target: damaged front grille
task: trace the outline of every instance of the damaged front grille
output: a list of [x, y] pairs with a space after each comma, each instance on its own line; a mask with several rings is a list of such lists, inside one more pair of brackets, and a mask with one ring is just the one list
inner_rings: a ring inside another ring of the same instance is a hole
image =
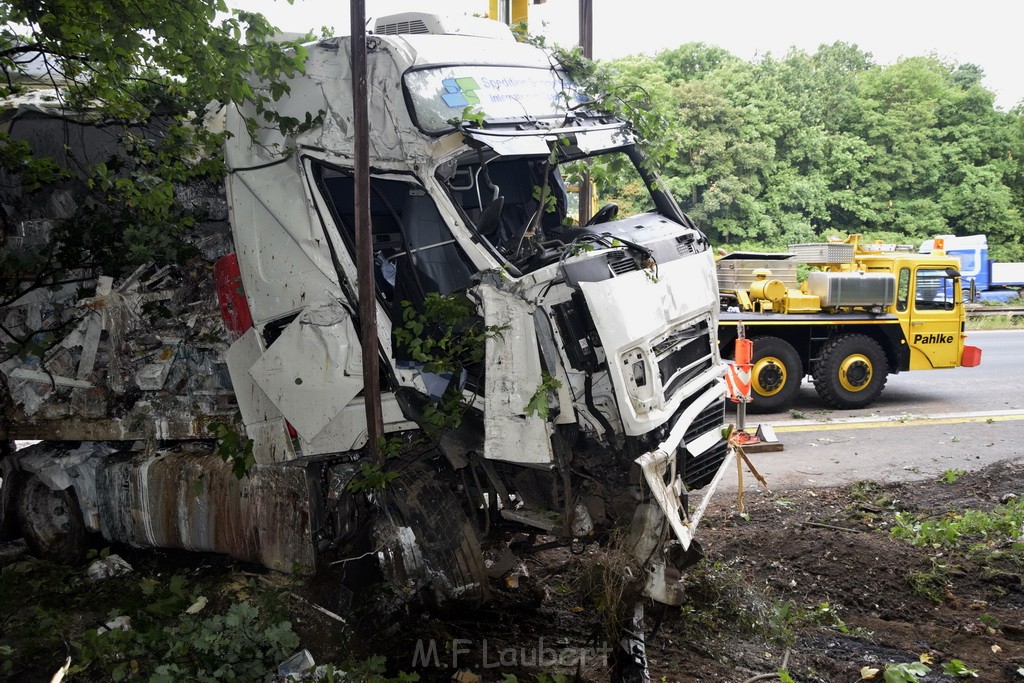
[[670, 399], [679, 388], [711, 367], [713, 363], [710, 328], [708, 321], [703, 321], [697, 325], [673, 334], [654, 346], [660, 376], [666, 399]]
[[[728, 445], [724, 438], [720, 438], [714, 445], [698, 455], [693, 455], [684, 447], [679, 448], [677, 454], [678, 471], [682, 480], [689, 490], [699, 489], [710, 483], [727, 455]], [[688, 443], [712, 430], [721, 428], [725, 420], [725, 400], [714, 402], [697, 415], [685, 434], [683, 443]]]

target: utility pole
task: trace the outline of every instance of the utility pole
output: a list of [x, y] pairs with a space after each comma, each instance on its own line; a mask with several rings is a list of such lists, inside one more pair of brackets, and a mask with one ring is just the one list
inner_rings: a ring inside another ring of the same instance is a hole
[[377, 330], [375, 286], [370, 217], [369, 138], [367, 84], [367, 64], [365, 0], [350, 0], [353, 101], [353, 146], [355, 227], [360, 328], [361, 336], [364, 399], [369, 452], [380, 462], [384, 457], [377, 445], [383, 434], [383, 424], [379, 377], [379, 342]]
[[[589, 59], [593, 59], [593, 0], [579, 0], [579, 44], [585, 57]], [[591, 218], [592, 194], [593, 190], [589, 173], [583, 172], [581, 179], [578, 193], [579, 203], [579, 224], [582, 226], [587, 224]]]

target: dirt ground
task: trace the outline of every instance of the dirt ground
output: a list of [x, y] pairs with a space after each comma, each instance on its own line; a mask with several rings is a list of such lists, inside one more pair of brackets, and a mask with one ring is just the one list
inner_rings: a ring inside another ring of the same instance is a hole
[[[784, 668], [793, 681], [850, 682], [872, 675], [881, 682], [887, 666], [925, 662], [932, 672], [923, 677], [892, 680], [950, 681], [962, 676], [983, 681], [1023, 681], [1024, 672], [1024, 529], [1015, 538], [955, 538], [949, 547], [915, 547], [888, 534], [897, 511], [917, 519], [954, 519], [965, 510], [992, 510], [1022, 491], [1024, 465], [1001, 463], [977, 472], [953, 477], [953, 483], [931, 481], [886, 485], [861, 482], [852, 486], [745, 495], [745, 515], [738, 515], [735, 494], [721, 495], [712, 503], [700, 536], [707, 557], [689, 577], [689, 601], [680, 609], [660, 609], [649, 604], [646, 612], [647, 650], [653, 681], [738, 682]], [[616, 593], [608, 588], [609, 561], [602, 551], [589, 550], [578, 556], [559, 549], [527, 558], [528, 577], [515, 590], [496, 588], [495, 605], [480, 612], [444, 618], [409, 613], [385, 627], [356, 621], [375, 653], [387, 655], [392, 671], [417, 669], [422, 680], [449, 680], [454, 668], [472, 671], [487, 682], [512, 672], [520, 681], [564, 675], [594, 681], [610, 680], [602, 646], [610, 641], [607, 627]], [[437, 643], [439, 655], [426, 666], [413, 667], [418, 646], [427, 655], [431, 639]], [[954, 659], [964, 663], [959, 676], [942, 672]]]
[[[951, 535], [948, 543], [916, 547], [889, 534], [899, 512], [908, 520], [957, 520], [967, 510], [998, 511], [1023, 494], [1024, 464], [999, 463], [974, 473], [950, 475], [946, 480], [882, 485], [866, 482], [843, 487], [746, 494], [744, 515], [738, 513], [735, 493], [717, 495], [699, 532], [706, 558], [688, 574], [688, 601], [680, 608], [662, 609], [647, 602], [645, 628], [652, 681], [745, 682], [762, 673], [801, 682], [854, 682], [875, 668], [874, 680], [882, 681], [886, 668], [926, 661], [931, 674], [891, 680], [952, 681], [943, 670], [957, 659], [981, 681], [1024, 681], [1024, 532]], [[22, 559], [5, 568], [0, 586], [0, 645], [12, 665], [2, 669], [12, 680], [45, 680], [69, 656], [76, 629], [93, 628], [139, 584], [139, 575], [164, 576], [180, 571], [216, 605], [227, 605], [239, 591], [256, 596], [261, 586], [271, 589], [260, 600], [284, 614], [317, 663], [371, 662], [390, 677], [414, 670], [422, 681], [449, 680], [461, 671], [462, 681], [609, 681], [616, 630], [612, 625], [633, 602], [627, 597], [629, 568], [608, 551], [590, 545], [577, 555], [562, 547], [521, 556], [517, 587], [495, 579], [492, 604], [479, 611], [436, 616], [353, 579], [372, 570], [368, 564], [344, 564], [306, 584], [209, 556], [119, 549], [136, 568], [136, 574], [92, 586]], [[104, 680], [87, 670], [69, 680]], [[337, 588], [342, 579], [364, 588]], [[316, 605], [340, 615], [344, 622], [326, 615]], [[55, 621], [53, 627], [40, 624], [40, 614]]]

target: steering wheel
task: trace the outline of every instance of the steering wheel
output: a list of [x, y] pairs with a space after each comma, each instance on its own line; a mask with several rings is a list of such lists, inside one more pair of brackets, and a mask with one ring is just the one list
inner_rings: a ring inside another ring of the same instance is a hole
[[477, 231], [482, 235], [489, 237], [500, 225], [500, 221], [505, 200], [503, 196], [499, 196], [490, 202], [477, 219]]
[[586, 225], [589, 226], [605, 223], [615, 219], [618, 213], [619, 207], [616, 203], [608, 203], [601, 207], [591, 218]]

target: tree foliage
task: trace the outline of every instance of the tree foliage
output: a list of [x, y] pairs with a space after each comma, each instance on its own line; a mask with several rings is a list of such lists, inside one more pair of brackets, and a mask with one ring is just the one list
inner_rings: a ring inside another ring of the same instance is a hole
[[[299, 43], [272, 41], [275, 30], [261, 14], [227, 9], [223, 0], [7, 0], [0, 2], [0, 65], [5, 127], [0, 128], [0, 177], [4, 202], [0, 240], [0, 279], [7, 285], [0, 302], [25, 291], [24, 287], [46, 286], [72, 270], [120, 276], [146, 261], [179, 261], [187, 252], [182, 239], [198, 217], [177, 205], [175, 189], [194, 179], [219, 180], [223, 170], [220, 149], [225, 133], [203, 123], [212, 112], [225, 103], [253, 102], [259, 118], [253, 125], [294, 126], [293, 122], [279, 121], [267, 105], [288, 93], [281, 77], [302, 69], [306, 51]], [[28, 101], [65, 117], [64, 139], [41, 151], [8, 134], [19, 105]], [[9, 238], [16, 233], [13, 217], [18, 220], [52, 220], [52, 233], [40, 249], [23, 250]], [[60, 211], [46, 204], [59, 189], [66, 200]], [[84, 124], [89, 124], [90, 144], [76, 145]], [[252, 74], [264, 79], [266, 87], [254, 88], [249, 81]], [[19, 276], [31, 275], [28, 285]]]
[[[982, 70], [973, 64], [954, 64], [933, 56], [907, 58], [886, 66], [874, 64], [870, 54], [844, 42], [821, 46], [813, 55], [795, 49], [781, 58], [769, 56], [749, 63], [713, 46], [693, 42], [651, 57], [632, 56], [598, 66], [611, 91], [640, 84], [647, 94], [643, 122], [659, 122], [644, 131], [659, 142], [655, 148], [663, 176], [683, 207], [703, 226], [713, 241], [734, 247], [781, 248], [787, 244], [821, 239], [835, 233], [863, 233], [870, 237], [913, 242], [939, 234], [987, 234], [994, 258], [1024, 261], [1024, 107], [1007, 112], [994, 108], [994, 95], [981, 84]], [[607, 197], [627, 192], [611, 173], [600, 191]]]

